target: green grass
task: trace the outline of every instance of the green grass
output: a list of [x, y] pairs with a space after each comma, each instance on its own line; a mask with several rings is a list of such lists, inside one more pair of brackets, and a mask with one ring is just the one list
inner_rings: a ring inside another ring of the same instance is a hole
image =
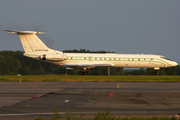
[[81, 117], [77, 117], [76, 115], [72, 115], [70, 111], [67, 108], [66, 111], [66, 115], [67, 116], [63, 117], [62, 116], [58, 114], [56, 107], [52, 108], [51, 109], [53, 113], [53, 117], [51, 118], [46, 118], [44, 119], [40, 117], [39, 117], [34, 120], [180, 120], [180, 119], [174, 118], [175, 117], [170, 118], [166, 117], [147, 117], [145, 118], [141, 117], [137, 117], [127, 118], [129, 117], [123, 118], [119, 117], [111, 115], [110, 116], [110, 112], [108, 111], [104, 112], [106, 113], [100, 112], [99, 112], [93, 117], [95, 118], [89, 119], [85, 119]]
[[0, 76], [0, 81], [8, 82], [19, 82], [21, 78], [21, 82], [54, 82], [69, 81], [86, 82], [84, 81], [95, 82], [180, 82], [180, 76], [160, 76], [162, 75], [157, 76], [153, 76], [141, 75], [137, 76], [133, 75], [129, 76], [123, 75], [114, 75], [108, 76], [104, 75], [82, 75], [84, 76], [76, 75], [26, 75], [18, 76], [12, 75], [9, 75], [5, 76]]

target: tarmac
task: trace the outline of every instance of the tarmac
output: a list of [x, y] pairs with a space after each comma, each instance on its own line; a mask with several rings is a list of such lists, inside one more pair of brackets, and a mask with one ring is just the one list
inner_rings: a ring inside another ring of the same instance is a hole
[[72, 115], [80, 116], [84, 118], [88, 118], [90, 119], [97, 115], [98, 111], [103, 112], [109, 111], [111, 115], [115, 115], [120, 117], [141, 116], [160, 116], [171, 117], [176, 114], [180, 113], [180, 82], [0, 82], [0, 120], [17, 120], [21, 119], [26, 120], [34, 120], [39, 117], [46, 118], [54, 116], [52, 110], [56, 107], [58, 114], [64, 117], [67, 112], [67, 110], [71, 112]]

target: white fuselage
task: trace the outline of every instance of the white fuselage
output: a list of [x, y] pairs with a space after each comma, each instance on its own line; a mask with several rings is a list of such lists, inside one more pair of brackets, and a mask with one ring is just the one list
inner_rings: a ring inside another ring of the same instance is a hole
[[[73, 68], [80, 68], [82, 64], [82, 69], [84, 66], [85, 65], [90, 68], [97, 67], [102, 67], [106, 66], [115, 67], [123, 67], [142, 68], [153, 68], [157, 69], [165, 67], [171, 67], [179, 65], [174, 61], [167, 59], [163, 56], [157, 55], [137, 54], [120, 54], [108, 53], [104, 54], [90, 53], [64, 53], [65, 57], [66, 55], [66, 60], [61, 61], [55, 60], [46, 60], [46, 62], [48, 62], [52, 63], [56, 65], [68, 67]], [[39, 59], [40, 54], [37, 54], [35, 58]], [[34, 57], [29, 54], [28, 58], [29, 57]], [[72, 65], [73, 66], [68, 66], [68, 65]], [[25, 56], [27, 56], [26, 53]], [[49, 52], [48, 54], [50, 54]]]

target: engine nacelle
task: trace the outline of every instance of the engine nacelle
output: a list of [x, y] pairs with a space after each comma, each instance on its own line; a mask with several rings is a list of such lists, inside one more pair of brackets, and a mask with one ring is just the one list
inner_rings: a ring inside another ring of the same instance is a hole
[[66, 60], [66, 55], [62, 54], [46, 54], [48, 55], [45, 54], [38, 57], [42, 60], [58, 61], [61, 61]]

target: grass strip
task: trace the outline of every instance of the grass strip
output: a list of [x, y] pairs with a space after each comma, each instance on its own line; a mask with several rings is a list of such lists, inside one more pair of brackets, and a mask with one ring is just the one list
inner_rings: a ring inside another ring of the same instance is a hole
[[115, 75], [108, 76], [96, 75], [81, 75], [83, 76], [77, 75], [26, 75], [18, 76], [12, 75], [8, 75], [6, 76], [0, 76], [0, 81], [7, 82], [19, 82], [20, 80], [23, 82], [70, 82], [68, 81], [75, 82], [180, 82], [180, 76], [160, 76], [162, 75], [157, 76], [153, 76], [141, 75], [137, 76]]
[[103, 112], [99, 112], [95, 115], [94, 119], [85, 119], [81, 117], [75, 116], [77, 115], [72, 115], [72, 114], [68, 109], [67, 107], [66, 110], [66, 115], [67, 116], [63, 117], [62, 116], [58, 114], [56, 107], [52, 108], [51, 109], [53, 113], [53, 117], [51, 118], [44, 118], [46, 119], [39, 117], [34, 120], [180, 120], [179, 118], [171, 117], [173, 118], [163, 117], [145, 117], [147, 118], [139, 117], [123, 118], [112, 115], [111, 116], [109, 111]]

